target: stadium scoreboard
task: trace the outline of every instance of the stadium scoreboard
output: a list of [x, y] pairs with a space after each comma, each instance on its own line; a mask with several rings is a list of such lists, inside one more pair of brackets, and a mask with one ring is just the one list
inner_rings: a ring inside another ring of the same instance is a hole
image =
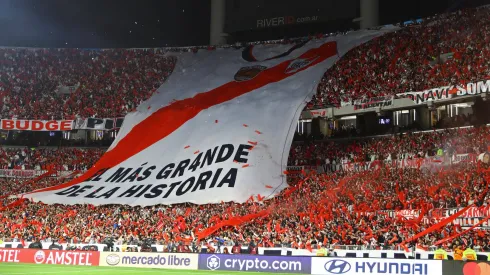
[[346, 0], [342, 1], [326, 0], [309, 0], [297, 1], [285, 0], [281, 1], [277, 0], [254, 0], [242, 1], [235, 0], [231, 1], [227, 1], [226, 10], [225, 32], [230, 33], [241, 31], [270, 28], [275, 27], [284, 27], [303, 24], [324, 22], [334, 20], [354, 18], [357, 16], [359, 5], [359, 0]]

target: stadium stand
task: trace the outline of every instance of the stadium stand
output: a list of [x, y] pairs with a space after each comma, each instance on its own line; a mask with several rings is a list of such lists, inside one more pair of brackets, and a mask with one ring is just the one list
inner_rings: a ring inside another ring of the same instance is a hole
[[175, 58], [164, 56], [162, 50], [154, 49], [125, 49], [97, 50], [65, 49], [30, 49], [0, 48], [0, 98], [0, 114], [2, 118], [66, 119], [76, 117], [114, 117], [123, 116], [149, 97], [165, 80], [171, 73], [175, 64]]
[[[309, 108], [321, 107], [327, 105], [339, 106], [344, 102], [351, 102], [357, 99], [386, 95], [395, 95], [401, 93], [426, 90], [430, 88], [444, 86], [450, 84], [462, 84], [487, 78], [490, 74], [490, 65], [487, 57], [490, 53], [488, 43], [490, 39], [490, 24], [488, 7], [475, 10], [465, 10], [428, 18], [419, 23], [405, 27], [396, 32], [380, 37], [352, 50], [343, 58], [327, 71], [320, 84], [315, 98], [309, 103]], [[442, 58], [448, 53], [452, 58]]]
[[362, 162], [379, 160], [386, 161], [409, 159], [425, 158], [431, 156], [436, 156], [439, 148], [446, 152], [449, 158], [456, 154], [475, 154], [486, 151], [488, 146], [489, 128], [485, 127], [475, 128], [470, 127], [466, 128], [458, 128], [424, 132], [395, 135], [391, 135], [383, 137], [351, 139], [335, 142], [327, 140], [320, 142], [305, 142], [293, 144], [288, 161], [290, 165], [296, 166], [307, 165], [320, 165], [329, 164], [328, 170], [339, 170], [332, 167], [338, 165], [353, 162]]
[[[235, 242], [266, 247], [282, 247], [312, 249], [320, 243], [337, 247], [355, 245], [389, 249], [401, 249], [403, 244], [427, 250], [438, 241], [462, 232], [460, 224], [450, 223], [412, 242], [410, 238], [440, 221], [439, 210], [472, 206], [487, 209], [490, 205], [488, 197], [488, 164], [477, 160], [475, 156], [487, 151], [490, 144], [490, 127], [463, 127], [462, 128], [375, 137], [296, 142], [291, 149], [288, 165], [300, 167], [297, 177], [288, 177], [291, 186], [279, 196], [270, 199], [254, 198], [243, 204], [225, 202], [218, 205], [197, 205], [185, 204], [168, 206], [132, 207], [121, 205], [50, 205], [17, 198], [13, 195], [59, 184], [64, 180], [47, 174], [35, 182], [29, 179], [0, 178], [0, 196], [2, 200], [0, 215], [0, 237], [6, 241], [35, 240], [86, 243], [101, 243], [108, 237], [114, 237], [117, 244], [138, 244], [150, 237], [173, 251], [180, 242], [191, 244], [205, 229], [218, 226], [218, 230], [200, 240], [204, 244], [222, 239], [229, 243]], [[176, 60], [163, 56], [159, 50], [106, 50], [100, 51], [60, 50], [0, 49], [0, 94], [3, 98], [0, 107], [2, 117], [41, 118], [93, 117], [117, 117], [125, 114], [149, 96], [172, 72]], [[490, 22], [487, 8], [436, 16], [374, 40], [351, 51], [326, 73], [309, 108], [330, 105], [338, 106], [354, 99], [422, 90], [437, 86], [477, 80], [490, 76], [489, 64], [485, 57], [489, 55]], [[8, 170], [72, 171], [88, 169], [105, 150], [68, 148], [55, 149], [1, 148], [0, 153], [0, 168]], [[480, 250], [490, 250], [490, 231], [472, 230], [443, 243], [449, 247], [474, 244]], [[461, 116], [440, 123], [441, 128], [472, 125], [470, 117]], [[219, 227], [223, 221], [235, 221], [233, 217], [264, 213], [259, 218], [243, 223], [236, 221], [235, 226]], [[58, 92], [62, 87], [75, 87], [69, 95]], [[453, 58], [442, 62], [440, 56], [451, 52]], [[457, 155], [469, 155], [469, 161], [457, 161]], [[403, 211], [410, 211], [412, 219], [402, 215]]]
[[0, 169], [42, 170], [69, 171], [81, 170], [85, 171], [97, 161], [105, 151], [104, 149], [96, 148], [59, 148], [30, 148], [0, 147]]
[[[477, 203], [481, 206], [487, 206], [486, 170], [473, 162], [452, 163], [451, 169], [438, 168], [435, 172], [419, 167], [392, 168], [388, 165], [364, 170], [343, 169], [348, 162], [363, 163], [376, 160], [391, 160], [382, 155], [393, 155], [392, 161], [428, 158], [442, 148], [444, 153], [441, 157], [451, 158], [455, 153], [473, 153], [488, 144], [489, 127], [456, 129], [386, 138], [373, 138], [363, 142], [339, 143], [312, 143], [307, 146], [298, 144], [293, 147], [291, 157], [303, 164], [324, 167], [326, 173], [310, 174], [289, 188], [297, 192], [287, 192], [274, 199], [243, 204], [225, 203], [218, 205], [189, 205], [159, 206], [143, 208], [117, 205], [96, 207], [89, 205], [66, 206], [62, 205], [46, 205], [25, 200], [14, 207], [2, 211], [2, 220], [8, 224], [2, 233], [3, 237], [12, 240], [19, 239], [48, 238], [68, 241], [96, 243], [113, 236], [121, 243], [134, 244], [149, 237], [161, 243], [188, 241], [201, 230], [215, 225], [234, 216], [257, 213], [263, 210], [272, 211], [268, 216], [240, 226], [219, 231], [212, 236], [243, 243], [255, 242], [259, 246], [272, 247], [279, 246], [305, 248], [310, 245], [321, 242], [332, 245], [368, 245], [392, 248], [417, 232], [418, 225], [413, 225], [415, 218], [411, 221], [399, 216], [390, 216], [382, 211], [394, 210], [399, 211], [408, 209], [425, 211], [461, 207]], [[55, 178], [46, 178], [34, 183], [28, 181], [2, 179], [2, 194], [7, 195], [55, 185], [61, 182]], [[421, 246], [428, 247], [444, 235], [452, 234], [459, 228], [451, 224], [419, 241]], [[487, 232], [467, 235], [467, 239], [487, 243]], [[335, 157], [329, 165], [321, 162], [335, 152], [345, 152], [345, 156], [337, 156], [339, 160], [336, 166]], [[92, 156], [101, 153], [99, 149], [86, 149], [85, 153]], [[74, 149], [64, 150], [53, 154], [59, 156], [72, 154]], [[362, 215], [358, 213], [378, 213], [378, 216]], [[435, 221], [424, 221], [427, 226]], [[301, 156], [296, 152], [305, 152]]]

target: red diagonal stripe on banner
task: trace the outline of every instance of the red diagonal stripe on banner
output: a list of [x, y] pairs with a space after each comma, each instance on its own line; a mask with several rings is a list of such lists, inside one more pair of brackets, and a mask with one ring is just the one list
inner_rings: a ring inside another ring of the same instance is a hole
[[336, 55], [337, 49], [336, 42], [328, 42], [317, 48], [311, 49], [304, 53], [298, 58], [310, 60], [311, 63], [293, 72], [286, 73], [286, 69], [295, 59], [285, 61], [260, 73], [254, 78], [248, 81], [238, 82], [232, 81], [207, 92], [200, 93], [191, 98], [186, 99], [174, 102], [168, 106], [161, 108], [139, 123], [123, 138], [119, 142], [112, 150], [104, 154], [98, 162], [83, 175], [78, 178], [63, 184], [47, 188], [34, 191], [29, 194], [66, 188], [84, 181], [101, 169], [114, 167], [132, 156], [137, 154], [157, 142], [169, 135], [204, 110], [231, 100], [272, 83], [278, 82]]

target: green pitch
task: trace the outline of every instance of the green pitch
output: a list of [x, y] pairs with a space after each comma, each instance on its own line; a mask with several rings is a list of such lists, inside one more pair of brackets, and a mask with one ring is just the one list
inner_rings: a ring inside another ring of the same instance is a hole
[[[57, 275], [74, 275], [78, 274], [83, 275], [87, 274], [112, 275], [140, 275], [138, 274], [147, 275], [157, 274], [180, 275], [225, 275], [242, 273], [246, 273], [248, 272], [225, 271], [204, 271], [182, 270], [149, 269], [145, 268], [134, 268], [112, 267], [101, 267], [73, 266], [51, 265], [21, 264], [7, 263], [0, 263], [0, 275], [32, 275], [36, 274]], [[260, 275], [284, 275], [288, 273], [260, 273]]]

